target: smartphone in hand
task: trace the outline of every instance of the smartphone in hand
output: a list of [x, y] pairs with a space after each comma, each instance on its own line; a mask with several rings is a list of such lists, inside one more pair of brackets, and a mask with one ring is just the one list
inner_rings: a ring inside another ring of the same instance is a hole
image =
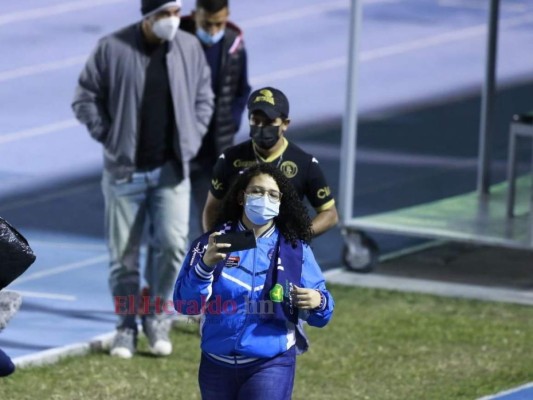
[[220, 252], [224, 253], [228, 253], [236, 251], [244, 250], [252, 248], [256, 248], [256, 239], [253, 230], [247, 230], [243, 231], [234, 231], [223, 234], [216, 237], [216, 243], [228, 243], [232, 246], [228, 248], [219, 249]]

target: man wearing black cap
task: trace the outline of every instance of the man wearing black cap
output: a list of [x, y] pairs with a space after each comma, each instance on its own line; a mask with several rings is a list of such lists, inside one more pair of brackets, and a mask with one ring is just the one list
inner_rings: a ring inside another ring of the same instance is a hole
[[218, 159], [213, 170], [211, 186], [203, 211], [203, 227], [205, 231], [211, 229], [216, 219], [220, 204], [234, 177], [250, 166], [263, 162], [272, 164], [279, 168], [295, 187], [301, 199], [305, 196], [317, 212], [312, 221], [312, 228], [315, 236], [320, 235], [338, 223], [338, 216], [333, 197], [316, 158], [305, 152], [284, 137], [290, 123], [289, 116], [289, 103], [287, 97], [279, 90], [268, 86], [252, 93], [248, 100], [249, 119], [251, 140], [242, 143], [226, 150]]
[[149, 287], [148, 298], [143, 297], [143, 328], [153, 354], [163, 356], [173, 352], [169, 338], [170, 320], [161, 314], [161, 305], [172, 299], [172, 290], [187, 247], [190, 197], [189, 162], [197, 154], [212, 116], [214, 106], [210, 72], [204, 53], [198, 41], [193, 35], [179, 30], [181, 0], [142, 0], [142, 21], [128, 26], [101, 39], [81, 73], [72, 106], [77, 118], [86, 125], [92, 137], [104, 146], [104, 169], [102, 184], [105, 202], [105, 222], [110, 258], [110, 273], [109, 282], [118, 318], [117, 331], [110, 351], [111, 355], [123, 358], [131, 358], [135, 351], [137, 338], [137, 300], [140, 290], [139, 251], [145, 223], [149, 223], [149, 248], [144, 279]]

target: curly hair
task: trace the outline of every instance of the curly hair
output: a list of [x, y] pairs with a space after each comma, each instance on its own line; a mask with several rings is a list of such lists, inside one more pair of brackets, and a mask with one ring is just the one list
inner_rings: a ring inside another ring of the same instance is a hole
[[269, 164], [264, 163], [260, 163], [246, 170], [235, 180], [224, 198], [223, 202], [218, 214], [216, 225], [222, 224], [228, 221], [236, 222], [241, 218], [244, 211], [244, 207], [241, 203], [242, 195], [252, 178], [262, 174], [270, 175], [276, 182], [282, 194], [279, 215], [274, 218], [274, 222], [285, 239], [295, 246], [298, 239], [308, 244], [310, 243], [313, 235], [311, 227], [311, 221], [307, 209], [303, 203], [299, 198], [296, 191], [292, 185], [280, 170]]

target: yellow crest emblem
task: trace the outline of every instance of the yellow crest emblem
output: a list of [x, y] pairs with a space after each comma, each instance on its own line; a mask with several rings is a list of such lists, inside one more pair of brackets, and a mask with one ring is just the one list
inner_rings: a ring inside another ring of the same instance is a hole
[[260, 91], [260, 95], [258, 96], [254, 99], [254, 103], [261, 102], [266, 102], [270, 104], [275, 105], [275, 101], [273, 95], [273, 94], [270, 90], [266, 89]]
[[296, 176], [298, 172], [298, 168], [296, 164], [294, 162], [290, 161], [286, 161], [281, 164], [280, 169], [285, 176], [290, 179]]

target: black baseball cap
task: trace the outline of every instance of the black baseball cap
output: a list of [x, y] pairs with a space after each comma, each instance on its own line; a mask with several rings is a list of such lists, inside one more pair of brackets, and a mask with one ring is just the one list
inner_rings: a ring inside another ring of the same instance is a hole
[[250, 114], [256, 111], [262, 111], [271, 119], [275, 119], [279, 117], [284, 118], [288, 118], [289, 114], [289, 103], [287, 98], [280, 90], [270, 87], [265, 87], [255, 91], [250, 95], [247, 106]]

